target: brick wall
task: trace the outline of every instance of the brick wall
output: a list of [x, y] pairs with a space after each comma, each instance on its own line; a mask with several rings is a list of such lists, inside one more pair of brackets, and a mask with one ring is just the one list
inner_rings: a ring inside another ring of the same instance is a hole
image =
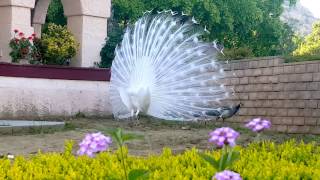
[[225, 80], [226, 85], [233, 87], [236, 93], [235, 96], [229, 99], [235, 103], [242, 102], [244, 105], [237, 116], [229, 120], [229, 122], [238, 123], [244, 123], [254, 117], [264, 117], [270, 119], [273, 125], [273, 130], [289, 133], [305, 133], [320, 134], [320, 61], [316, 61], [295, 63], [284, 63], [284, 60], [277, 57], [270, 57], [260, 59], [233, 61], [226, 65], [227, 78]]

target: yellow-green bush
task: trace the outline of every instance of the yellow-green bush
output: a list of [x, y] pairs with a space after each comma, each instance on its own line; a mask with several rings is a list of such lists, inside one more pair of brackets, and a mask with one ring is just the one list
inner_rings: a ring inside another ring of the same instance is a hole
[[320, 56], [320, 21], [314, 24], [313, 27], [311, 34], [307, 35], [305, 39], [293, 53], [294, 56]]
[[75, 38], [70, 31], [69, 32], [65, 26], [56, 25], [54, 24], [50, 24], [49, 23], [47, 32], [43, 34], [42, 41], [41, 46], [42, 44], [44, 63], [46, 64], [50, 64], [61, 65], [65, 64], [66, 60], [70, 59], [75, 56], [78, 49], [79, 45]]
[[237, 60], [247, 58], [253, 57], [254, 55], [251, 49], [247, 47], [238, 47], [240, 48], [226, 49], [223, 51], [224, 55], [220, 54], [218, 58], [218, 59], [223, 60]]
[[[241, 153], [240, 160], [235, 163], [232, 170], [241, 174], [244, 179], [319, 179], [320, 175], [320, 148], [314, 144], [307, 144], [292, 141], [278, 145], [272, 142], [268, 142], [257, 144], [252, 144], [245, 148], [237, 147]], [[54, 153], [42, 154], [40, 153], [30, 158], [18, 157], [12, 162], [6, 159], [0, 160], [0, 179], [123, 179], [123, 170], [119, 158], [119, 152], [106, 152], [98, 154], [95, 158], [90, 158], [85, 156], [77, 157], [71, 154], [69, 149], [64, 154]], [[199, 157], [197, 149], [188, 150], [181, 154], [173, 155], [170, 149], [165, 149], [161, 155], [151, 155], [147, 157], [140, 157], [125, 155], [126, 162], [129, 169], [145, 169], [150, 171], [149, 179], [208, 179], [212, 177], [216, 170], [205, 161]], [[212, 152], [206, 152], [217, 158], [220, 154], [219, 150]]]

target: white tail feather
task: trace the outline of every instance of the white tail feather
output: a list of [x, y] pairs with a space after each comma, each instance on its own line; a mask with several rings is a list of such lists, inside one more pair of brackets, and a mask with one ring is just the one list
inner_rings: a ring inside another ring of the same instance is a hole
[[159, 118], [170, 120], [191, 120], [195, 118], [194, 114], [205, 116], [205, 112], [211, 110], [218, 109], [220, 100], [225, 99], [228, 95], [226, 88], [220, 82], [224, 75], [222, 67], [216, 60], [217, 49], [210, 43], [200, 42], [199, 37], [204, 31], [200, 31], [198, 26], [194, 24], [194, 19], [182, 23], [180, 18], [168, 12], [164, 12], [154, 15], [148, 12], [135, 23], [134, 27], [128, 28], [125, 33], [121, 46], [116, 48], [116, 55], [111, 68], [111, 85], [110, 94], [114, 116], [121, 119], [132, 116], [132, 112], [141, 112]]

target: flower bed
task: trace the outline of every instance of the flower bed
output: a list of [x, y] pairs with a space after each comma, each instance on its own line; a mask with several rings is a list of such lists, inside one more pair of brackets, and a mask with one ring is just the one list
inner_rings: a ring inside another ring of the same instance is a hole
[[[64, 154], [52, 153], [42, 154], [40, 153], [31, 158], [17, 157], [12, 163], [7, 159], [0, 160], [0, 179], [123, 179], [123, 169], [121, 163], [119, 150], [114, 153], [108, 152], [103, 152], [92, 158], [85, 156], [81, 156], [77, 157], [71, 154], [70, 146], [66, 146], [66, 150]], [[258, 143], [254, 143], [245, 148], [236, 147], [240, 152], [240, 158], [233, 166], [231, 170], [240, 173], [243, 179], [316, 179], [320, 177], [320, 147], [310, 144], [297, 143], [292, 141], [277, 145], [271, 142]], [[173, 155], [170, 149], [164, 149], [161, 155], [151, 155], [147, 157], [129, 156], [125, 150], [125, 160], [128, 170], [135, 169], [145, 169], [150, 172], [149, 179], [165, 179], [170, 177], [172, 179], [210, 179], [217, 171], [200, 157], [196, 149], [188, 150], [181, 154]], [[220, 157], [221, 150], [208, 152], [210, 156]]]
[[[127, 180], [148, 179], [202, 179], [225, 180], [260, 179], [317, 179], [320, 175], [320, 147], [314, 143], [299, 143], [294, 140], [287, 141], [281, 144], [277, 144], [271, 141], [261, 141], [260, 135], [265, 129], [269, 129], [271, 125], [270, 121], [260, 118], [256, 118], [245, 125], [257, 134], [255, 141], [246, 146], [237, 146], [236, 141], [241, 134], [230, 127], [224, 127], [218, 128], [209, 133], [209, 138], [208, 142], [213, 144], [213, 148], [204, 152], [200, 151], [195, 148], [187, 150], [179, 154], [175, 154], [168, 148], [164, 148], [160, 155], [152, 154], [145, 156], [133, 156], [129, 154], [125, 144], [129, 141], [144, 138], [139, 134], [125, 133], [121, 128], [104, 130], [110, 136], [106, 136], [100, 132], [87, 134], [76, 148], [73, 141], [66, 142], [64, 153], [40, 153], [28, 157], [8, 155], [7, 158], [0, 159], [0, 179], [123, 179]], [[117, 145], [118, 149], [108, 149], [112, 144]], [[78, 151], [73, 150], [74, 146]]]

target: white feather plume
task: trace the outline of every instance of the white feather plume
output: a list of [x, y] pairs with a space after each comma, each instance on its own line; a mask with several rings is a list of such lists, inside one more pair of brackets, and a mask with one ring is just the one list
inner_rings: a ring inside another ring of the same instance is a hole
[[124, 35], [121, 45], [117, 47], [115, 53], [116, 55], [111, 68], [111, 84], [110, 95], [114, 116], [119, 119], [126, 118], [142, 113], [162, 119], [173, 120], [192, 120], [196, 116], [205, 116], [206, 111], [220, 108], [220, 100], [225, 99], [228, 95], [226, 88], [220, 83], [224, 76], [224, 72], [222, 66], [216, 59], [217, 51], [212, 43], [201, 42], [199, 37], [205, 31], [198, 25], [194, 24], [194, 19], [183, 22], [181, 17], [168, 12], [161, 12], [155, 15], [148, 12], [135, 23], [133, 27], [128, 27]]

